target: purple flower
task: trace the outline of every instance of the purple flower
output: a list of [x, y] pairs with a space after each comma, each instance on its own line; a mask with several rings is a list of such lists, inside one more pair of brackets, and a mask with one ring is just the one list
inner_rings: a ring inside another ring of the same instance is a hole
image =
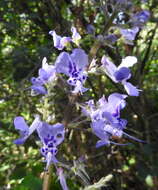
[[83, 87], [83, 83], [84, 83], [87, 77], [87, 75], [85, 71], [86, 67], [87, 65], [88, 67], [88, 57], [84, 50], [80, 49], [74, 49], [72, 53], [73, 54], [70, 54], [66, 52], [62, 52], [57, 58], [56, 63], [55, 61], [56, 72], [58, 73], [62, 73], [68, 76], [69, 78], [67, 81], [69, 85], [73, 86], [75, 87], [73, 93], [78, 93], [78, 92], [82, 93], [86, 91], [87, 89]]
[[147, 22], [150, 16], [150, 12], [147, 10], [141, 10], [143, 11], [138, 12], [133, 16], [137, 19], [138, 19], [139, 22], [143, 23]]
[[19, 116], [14, 119], [14, 123], [15, 129], [19, 130], [20, 132], [20, 138], [15, 140], [14, 143], [19, 145], [24, 143], [29, 136], [36, 130], [41, 141], [43, 145], [42, 149], [41, 147], [41, 151], [42, 155], [46, 158], [47, 166], [46, 164], [46, 169], [48, 169], [49, 165], [52, 163], [57, 163], [58, 161], [55, 156], [56, 156], [57, 152], [58, 151], [57, 146], [62, 143], [64, 139], [65, 131], [64, 127], [61, 123], [57, 123], [53, 125], [50, 125], [44, 122], [40, 121], [39, 115], [38, 117], [37, 115], [35, 119], [29, 128], [23, 117]]
[[[47, 92], [46, 88], [41, 85], [35, 84], [34, 83], [31, 87], [31, 88], [35, 93], [35, 95], [42, 94], [44, 95], [48, 93]], [[32, 81], [32, 83], [33, 83], [33, 82]]]
[[72, 40], [78, 47], [79, 43], [79, 42], [81, 38], [80, 34], [78, 33], [76, 28], [74, 27], [71, 28], [72, 36]]
[[122, 83], [125, 89], [128, 94], [128, 95], [133, 96], [139, 96], [139, 92], [140, 90], [138, 89], [130, 83], [126, 81], [131, 78], [131, 73], [129, 67], [132, 67], [137, 61], [136, 57], [132, 56], [128, 56], [123, 59], [122, 60], [121, 64], [117, 67], [110, 61], [104, 56], [103, 56], [101, 61], [103, 65], [103, 69], [108, 76], [116, 83], [120, 82], [121, 83]]
[[127, 95], [116, 93], [114, 93], [109, 96], [107, 100], [106, 100], [104, 96], [98, 100], [98, 101], [95, 106], [93, 99], [87, 102], [87, 106], [83, 108], [83, 113], [85, 113], [85, 115], [90, 117], [92, 122], [91, 125], [92, 130], [95, 135], [99, 138], [101, 140], [97, 142], [96, 147], [100, 147], [101, 146], [110, 144], [112, 141], [109, 139], [113, 136], [122, 137], [123, 133], [123, 130], [126, 126], [127, 122], [125, 119], [121, 119], [120, 116], [120, 111], [124, 108], [126, 104], [125, 99]]
[[53, 125], [50, 125], [44, 122], [43, 123], [40, 127], [37, 128], [37, 132], [40, 138], [42, 143], [43, 143], [43, 147], [41, 148], [41, 152], [42, 154], [46, 159], [47, 164], [46, 169], [48, 169], [49, 165], [52, 163], [58, 163], [58, 161], [55, 156], [56, 156], [57, 152], [58, 151], [57, 146], [62, 143], [64, 139], [65, 131], [64, 127], [61, 123], [57, 123]]
[[39, 74], [38, 72], [39, 76], [37, 78], [33, 77], [31, 79], [32, 84], [31, 89], [37, 93], [38, 94], [47, 94], [47, 91], [45, 87], [43, 86], [47, 83], [48, 83], [52, 82], [55, 79], [56, 75], [55, 67], [52, 65], [48, 65], [47, 61], [48, 60], [44, 57], [42, 61], [42, 68], [39, 69]]
[[109, 145], [110, 144], [110, 140], [109, 140], [111, 135], [104, 130], [104, 122], [101, 120], [95, 122], [92, 122], [91, 126], [92, 130], [92, 132], [100, 139], [96, 144], [96, 148], [98, 148], [105, 145]]
[[126, 41], [126, 43], [132, 43], [130, 42], [134, 40], [137, 33], [138, 33], [139, 29], [138, 27], [134, 27], [130, 29], [120, 29], [120, 32]]
[[142, 10], [142, 11], [135, 13], [132, 17], [131, 21], [135, 27], [136, 26], [141, 27], [149, 20], [150, 16], [150, 12], [147, 10]]
[[79, 45], [79, 41], [81, 38], [80, 34], [78, 33], [76, 28], [74, 27], [71, 28], [72, 36], [73, 37], [62, 37], [56, 34], [56, 32], [54, 30], [49, 32], [49, 33], [53, 38], [54, 43], [54, 47], [58, 49], [59, 50], [63, 50], [65, 46], [66, 47], [70, 42], [73, 42], [77, 45]]
[[127, 95], [116, 93], [114, 93], [109, 96], [107, 100], [104, 96], [98, 100], [98, 101], [95, 105], [93, 100], [86, 102], [87, 106], [83, 107], [83, 112], [86, 116], [91, 118], [91, 124], [92, 132], [100, 139], [96, 144], [97, 148], [102, 146], [111, 144], [122, 145], [128, 145], [126, 144], [121, 144], [113, 142], [111, 139], [114, 136], [120, 138], [124, 135], [136, 141], [141, 142], [145, 142], [129, 135], [123, 131], [126, 127], [127, 123], [127, 120], [120, 118], [120, 111], [126, 106], [126, 102], [125, 100], [127, 96]]
[[67, 47], [67, 45], [71, 40], [71, 38], [69, 37], [62, 37], [58, 35], [57, 35], [55, 31], [50, 31], [49, 34], [52, 35], [54, 43], [54, 47], [55, 47], [59, 50], [63, 50], [66, 45]]
[[29, 128], [25, 121], [23, 117], [19, 116], [14, 119], [14, 123], [15, 129], [19, 130], [20, 134], [20, 138], [15, 140], [14, 139], [14, 143], [20, 145], [18, 144], [23, 144], [26, 140], [37, 128], [41, 126], [42, 122], [40, 120], [39, 116], [36, 116], [33, 122]]

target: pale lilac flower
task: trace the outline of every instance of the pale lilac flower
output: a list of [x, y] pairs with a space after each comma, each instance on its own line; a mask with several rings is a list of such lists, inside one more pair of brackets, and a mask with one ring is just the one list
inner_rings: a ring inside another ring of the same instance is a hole
[[100, 147], [101, 146], [110, 144], [112, 141], [110, 140], [111, 136], [116, 136], [120, 138], [123, 134], [123, 130], [126, 126], [127, 122], [125, 119], [121, 119], [120, 116], [120, 111], [124, 108], [126, 104], [125, 99], [127, 95], [116, 93], [114, 93], [109, 96], [107, 100], [104, 96], [98, 100], [98, 101], [95, 106], [93, 99], [87, 102], [86, 101], [87, 106], [83, 107], [83, 113], [85, 113], [85, 115], [90, 117], [92, 122], [91, 125], [92, 130], [95, 135], [101, 140], [97, 142], [96, 147]]
[[61, 186], [63, 190], [68, 190], [68, 188], [65, 177], [64, 173], [62, 168], [58, 168], [57, 171], [58, 178], [60, 182]]
[[80, 34], [78, 33], [76, 28], [74, 27], [71, 28], [72, 36], [72, 40], [78, 47], [79, 43], [79, 42], [81, 38]]
[[88, 57], [84, 50], [80, 49], [74, 49], [72, 53], [70, 54], [66, 52], [62, 52], [57, 58], [56, 63], [55, 61], [56, 72], [58, 73], [62, 73], [68, 76], [69, 78], [67, 81], [69, 85], [74, 86], [74, 90], [71, 92], [76, 93], [80, 92], [81, 94], [87, 90], [87, 89], [83, 87], [83, 85], [87, 77], [86, 71], [85, 70], [88, 65]]
[[143, 27], [145, 23], [149, 20], [150, 16], [150, 12], [147, 10], [143, 10], [139, 12], [138, 12], [133, 15], [132, 14], [131, 21], [134, 26]]
[[54, 47], [55, 47], [59, 50], [63, 50], [64, 48], [65, 47], [66, 47], [71, 40], [71, 38], [69, 37], [62, 37], [58, 35], [57, 35], [55, 31], [50, 31], [49, 33], [53, 38], [54, 43]]
[[19, 116], [14, 119], [14, 123], [15, 129], [19, 130], [20, 134], [20, 138], [15, 140], [14, 141], [15, 144], [23, 144], [26, 140], [36, 129], [42, 125], [42, 121], [41, 123], [39, 116], [36, 116], [33, 122], [30, 127], [28, 126], [23, 117]]
[[130, 67], [132, 67], [137, 61], [136, 57], [132, 56], [128, 56], [123, 59], [122, 60], [121, 64], [117, 67], [107, 58], [104, 56], [103, 56], [101, 61], [103, 65], [103, 67], [102, 67], [105, 73], [116, 83], [120, 82], [121, 83], [122, 83], [125, 89], [128, 94], [128, 95], [133, 96], [139, 96], [139, 91], [141, 91], [134, 86], [130, 83], [126, 81], [131, 78], [131, 72], [129, 68]]
[[55, 70], [55, 66], [51, 65], [50, 66], [47, 62], [47, 60], [45, 56], [42, 61], [42, 67], [43, 68], [39, 69], [39, 77], [43, 79], [43, 81], [48, 82], [52, 82], [55, 78], [56, 74]]
[[141, 142], [145, 142], [129, 135], [123, 131], [126, 127], [127, 123], [127, 120], [120, 118], [120, 112], [126, 105], [125, 97], [127, 99], [127, 95], [116, 93], [112, 93], [107, 100], [104, 96], [98, 100], [99, 101], [95, 104], [93, 100], [86, 102], [87, 106], [82, 107], [82, 111], [84, 115], [91, 118], [91, 124], [92, 132], [100, 139], [96, 144], [97, 148], [101, 146], [112, 144], [121, 145], [128, 145], [126, 144], [122, 144], [116, 143], [111, 140], [111, 137], [114, 136], [120, 138], [124, 135], [136, 141]]
[[143, 10], [141, 11], [136, 13], [133, 17], [138, 20], [138, 21], [142, 23], [146, 23], [148, 20], [150, 16], [150, 12], [147, 10]]
[[98, 148], [105, 145], [110, 145], [110, 140], [109, 140], [111, 135], [104, 130], [104, 122], [101, 120], [95, 122], [92, 122], [91, 126], [92, 130], [92, 132], [100, 139], [96, 144], [96, 148]]
[[130, 29], [120, 29], [120, 32], [126, 41], [124, 42], [128, 43], [130, 43], [135, 39], [137, 32], [138, 34], [139, 28], [138, 27], [134, 27]]
[[63, 50], [64, 48], [65, 47], [71, 42], [75, 43], [78, 47], [79, 43], [79, 42], [81, 38], [80, 34], [78, 33], [76, 28], [74, 27], [71, 28], [72, 36], [73, 37], [62, 37], [56, 34], [56, 32], [54, 30], [49, 32], [49, 33], [53, 38], [54, 43], [54, 47], [58, 49], [59, 50]]
[[46, 84], [51, 82], [55, 79], [56, 75], [56, 73], [55, 66], [51, 65], [48, 65], [47, 61], [48, 60], [44, 57], [42, 61], [42, 68], [40, 68], [38, 74], [40, 75], [37, 78], [33, 77], [31, 79], [32, 84], [31, 89], [37, 93], [38, 94], [47, 94], [47, 91], [45, 87], [43, 86]]
[[39, 85], [31, 81], [33, 84], [31, 87], [31, 88], [33, 91], [34, 93], [35, 91], [35, 95], [42, 94], [44, 95], [47, 94], [47, 91], [45, 87], [41, 85]]

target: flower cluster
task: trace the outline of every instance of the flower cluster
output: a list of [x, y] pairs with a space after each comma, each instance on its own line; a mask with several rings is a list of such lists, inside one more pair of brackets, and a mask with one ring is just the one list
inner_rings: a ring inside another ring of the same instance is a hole
[[[106, 145], [114, 144], [119, 145], [128, 145], [114, 142], [111, 138], [115, 137], [120, 138], [124, 135], [139, 142], [145, 142], [127, 134], [124, 130], [127, 125], [127, 120], [122, 118], [120, 113], [122, 109], [124, 109], [126, 105], [126, 99], [128, 96], [139, 96], [139, 89], [128, 81], [132, 75], [129, 67], [131, 67], [137, 63], [137, 58], [133, 56], [128, 56], [123, 58], [119, 66], [117, 66], [113, 63], [104, 55], [101, 60], [102, 66], [100, 67], [109, 78], [115, 83], [121, 83], [128, 95], [117, 93], [113, 93], [106, 99], [104, 95], [95, 103], [93, 99], [86, 102], [82, 109], [83, 114], [91, 119], [91, 126], [92, 132], [100, 139], [96, 144], [96, 148]], [[76, 28], [71, 27], [72, 37], [62, 37], [56, 34], [54, 30], [48, 33], [53, 36], [54, 47], [62, 51], [66, 46], [72, 42], [76, 44], [77, 48], [71, 50], [71, 52], [64, 51], [59, 54], [54, 65], [49, 65], [46, 58], [43, 58], [42, 65], [38, 72], [38, 77], [32, 77], [31, 80], [32, 85], [30, 87], [34, 93], [38, 95], [40, 94], [44, 95], [49, 93], [48, 88], [55, 80], [58, 76], [64, 74], [67, 78], [67, 82], [72, 88], [72, 93], [81, 95], [89, 89], [83, 86], [93, 65], [97, 69], [95, 59], [89, 66], [88, 56], [84, 50], [79, 47], [79, 42], [81, 37]], [[41, 154], [44, 156], [47, 163], [46, 170], [52, 162], [57, 165], [58, 161], [56, 157], [59, 145], [63, 142], [65, 135], [65, 129], [63, 124], [59, 123], [52, 125], [45, 122], [41, 121], [39, 116], [36, 116], [30, 128], [26, 123], [23, 117], [19, 116], [14, 119], [14, 128], [20, 131], [20, 138], [15, 140], [14, 143], [19, 145], [24, 143], [31, 134], [36, 131], [42, 143]], [[120, 32], [127, 43], [131, 43], [142, 26], [148, 20], [150, 15], [148, 11], [142, 11], [134, 14], [132, 19], [130, 20], [132, 28], [126, 29], [119, 27]], [[59, 177], [61, 185], [64, 190], [68, 189], [63, 172], [62, 168], [57, 168], [57, 174]], [[113, 44], [119, 39], [113, 34], [109, 34], [102, 39]], [[89, 33], [95, 33], [94, 28], [89, 25]], [[118, 1], [121, 6], [129, 1], [124, 0]]]
[[94, 100], [89, 100], [89, 101], [85, 103], [87, 104], [82, 110], [84, 114], [90, 117], [92, 122], [91, 125], [92, 130], [95, 135], [101, 139], [97, 142], [96, 147], [99, 147], [105, 145], [109, 145], [110, 143], [114, 143], [109, 139], [113, 136], [122, 137], [123, 131], [123, 130], [126, 126], [127, 122], [125, 119], [121, 119], [120, 116], [120, 110], [124, 108], [126, 104], [125, 99], [127, 95], [116, 93], [114, 93], [109, 96], [107, 100], [104, 96], [98, 100], [98, 101], [95, 106]]
[[84, 88], [83, 85], [86, 80], [87, 76], [86, 68], [88, 65], [88, 57], [84, 50], [79, 48], [74, 49], [70, 55], [68, 52], [64, 52], [60, 53], [55, 62], [55, 65], [48, 65], [46, 58], [43, 59], [42, 64], [42, 68], [39, 69], [39, 75], [36, 79], [34, 76], [31, 80], [32, 84], [31, 89], [37, 94], [47, 94], [47, 91], [45, 87], [47, 84], [53, 82], [55, 78], [58, 73], [62, 73], [69, 77], [70, 78], [66, 81], [69, 85], [74, 87], [73, 93], [78, 93], [80, 92], [81, 94], [86, 91], [87, 91], [87, 88]]
[[122, 145], [127, 145], [125, 144], [121, 144], [114, 142], [110, 140], [112, 137], [116, 137], [120, 138], [124, 135], [123, 134], [134, 140], [141, 142], [145, 142], [129, 135], [123, 131], [126, 127], [127, 123], [127, 120], [120, 117], [120, 111], [126, 106], [126, 102], [125, 100], [128, 96], [124, 94], [114, 93], [110, 95], [109, 96], [107, 100], [106, 100], [105, 96], [99, 99], [97, 103], [95, 105], [94, 100], [90, 100], [86, 102], [86, 106], [82, 107], [82, 110], [83, 114], [91, 118], [91, 124], [92, 132], [100, 139], [96, 144], [97, 148], [102, 146], [111, 144]]

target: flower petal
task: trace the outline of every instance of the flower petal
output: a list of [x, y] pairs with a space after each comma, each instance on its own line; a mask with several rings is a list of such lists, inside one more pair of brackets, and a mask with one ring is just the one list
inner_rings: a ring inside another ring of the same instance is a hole
[[59, 50], [63, 50], [63, 49], [71, 40], [71, 38], [69, 37], [62, 37], [58, 35], [57, 35], [55, 31], [50, 31], [49, 34], [53, 36], [54, 46], [55, 47]]
[[42, 79], [39, 77], [36, 78], [34, 77], [31, 78], [31, 83], [34, 85], [43, 85], [44, 83], [43, 79]]
[[72, 61], [70, 56], [67, 52], [64, 52], [60, 53], [55, 62], [55, 66], [57, 73], [63, 73], [67, 75], [68, 77], [70, 74], [70, 69], [71, 69], [70, 67], [72, 63]]
[[16, 129], [20, 131], [20, 138], [15, 140], [14, 141], [15, 144], [23, 144], [26, 140], [37, 128], [41, 123], [39, 116], [36, 116], [36, 117], [31, 126], [29, 127], [31, 128], [29, 128], [24, 119], [25, 118], [18, 116], [20, 117], [16, 117], [14, 120], [14, 124], [15, 128]]
[[54, 43], [54, 47], [55, 47], [59, 50], [61, 50], [65, 47], [63, 46], [62, 46], [60, 42], [61, 42], [61, 36], [57, 35], [55, 31], [50, 31], [49, 34], [52, 35]]
[[41, 140], [45, 145], [46, 143], [46, 141], [50, 141], [52, 139], [55, 146], [59, 145], [64, 140], [65, 130], [63, 124], [59, 123], [52, 125], [46, 124], [48, 123], [42, 122], [44, 123], [40, 126], [39, 127], [37, 130], [39, 136]]
[[71, 30], [73, 34], [72, 35], [72, 41], [77, 45], [79, 45], [79, 41], [81, 38], [80, 34], [78, 33], [76, 28], [74, 27], [72, 27]]
[[88, 67], [89, 62], [88, 64], [88, 56], [85, 52], [84, 50], [77, 48], [78, 49], [74, 49], [71, 55], [70, 54], [71, 58], [75, 64], [75, 65], [77, 69], [77, 71], [84, 70], [87, 65]]
[[117, 70], [114, 74], [114, 76], [116, 80], [116, 81], [121, 82], [121, 81], [127, 79], [125, 80], [129, 79], [130, 75], [131, 77], [130, 71], [131, 70], [126, 67], [121, 67], [121, 68]]
[[128, 96], [124, 94], [114, 93], [112, 94], [108, 97], [108, 106], [107, 110], [115, 117], [116, 117], [116, 118], [120, 116], [120, 110], [124, 108], [126, 105], [126, 103], [124, 99]]
[[40, 119], [39, 115], [36, 115], [34, 120], [29, 128], [29, 135], [28, 133], [29, 137], [34, 131], [38, 129], [38, 126], [39, 128], [42, 124], [41, 120]]
[[101, 120], [94, 122], [91, 123], [91, 126], [93, 133], [103, 141], [108, 141], [110, 136], [110, 135], [105, 132], [104, 129], [105, 123]]
[[38, 94], [47, 94], [47, 90], [45, 89], [46, 88], [41, 85], [32, 85], [31, 88], [33, 90]]
[[14, 119], [14, 123], [15, 129], [16, 129], [20, 131], [20, 138], [13, 141], [15, 144], [19, 145], [24, 143], [28, 136], [29, 132], [29, 128], [25, 121], [23, 117], [19, 116]]
[[97, 140], [96, 147], [96, 148], [100, 148], [100, 147], [109, 145], [110, 143], [109, 139], [108, 141], [104, 140], [106, 141], [100, 140], [98, 142]]
[[137, 58], [134, 56], [128, 56], [124, 58], [124, 60], [123, 58], [121, 63], [118, 68], [118, 69], [122, 67], [128, 67], [126, 68], [130, 67], [134, 66], [133, 65], [137, 63]]
[[133, 41], [134, 40], [137, 33], [138, 33], [139, 29], [138, 27], [134, 27], [130, 29], [120, 29], [120, 32], [124, 38], [128, 41], [129, 39], [129, 41]]
[[14, 122], [15, 129], [26, 132], [28, 135], [29, 128], [25, 121], [23, 117], [19, 116], [17, 117], [15, 117]]
[[42, 61], [42, 68], [45, 69], [46, 69], [48, 65], [47, 60], [47, 58], [45, 56]]
[[125, 82], [127, 81], [123, 82], [124, 87], [126, 91], [128, 94], [128, 95], [133, 96], [139, 96], [139, 91], [142, 91], [136, 88], [138, 87], [136, 87], [129, 82]]
[[102, 67], [105, 73], [115, 82], [117, 82], [115, 79], [114, 74], [117, 70], [117, 67], [110, 61], [109, 60], [106, 56], [103, 56], [101, 60], [101, 62], [103, 65], [103, 67]]
[[43, 69], [41, 69], [43, 68], [39, 69], [39, 77], [45, 81], [47, 81], [49, 77], [48, 73]]

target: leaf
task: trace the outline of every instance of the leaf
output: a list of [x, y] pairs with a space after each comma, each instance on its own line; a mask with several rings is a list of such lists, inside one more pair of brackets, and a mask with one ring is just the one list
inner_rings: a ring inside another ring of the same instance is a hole
[[26, 175], [22, 181], [21, 186], [27, 187], [28, 189], [26, 190], [38, 190], [42, 189], [42, 180], [32, 175], [28, 175], [27, 177]]

